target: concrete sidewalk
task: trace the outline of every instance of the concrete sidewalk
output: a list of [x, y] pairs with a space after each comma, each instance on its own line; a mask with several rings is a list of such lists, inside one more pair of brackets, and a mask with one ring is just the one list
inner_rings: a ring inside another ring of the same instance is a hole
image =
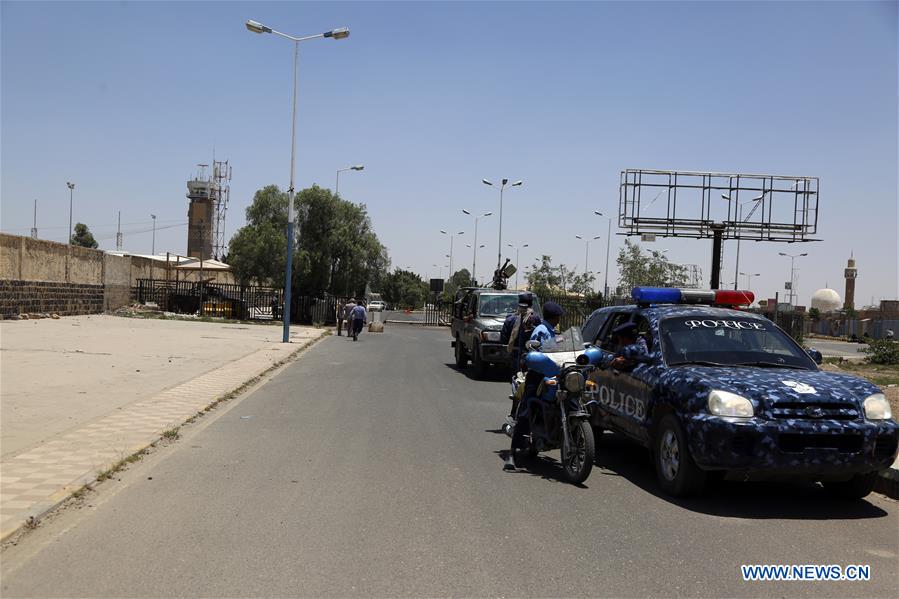
[[178, 426], [216, 400], [285, 359], [326, 333], [322, 328], [292, 327], [291, 344], [280, 343], [282, 332], [279, 326], [142, 319], [97, 315], [35, 321], [5, 321], [0, 324], [0, 488], [0, 540], [16, 531], [30, 516], [40, 516], [119, 461], [158, 440], [164, 431]]

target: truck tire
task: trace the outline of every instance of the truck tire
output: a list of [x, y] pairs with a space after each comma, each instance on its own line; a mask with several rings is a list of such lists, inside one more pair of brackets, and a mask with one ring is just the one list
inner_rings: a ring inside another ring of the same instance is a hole
[[704, 486], [707, 474], [696, 465], [690, 453], [685, 433], [676, 416], [669, 413], [664, 416], [660, 422], [653, 439], [653, 457], [659, 484], [663, 491], [675, 497], [682, 497], [700, 493]]
[[484, 376], [486, 371], [486, 364], [481, 357], [480, 344], [475, 340], [472, 350], [471, 357], [472, 375], [477, 378], [480, 378]]
[[836, 481], [830, 482], [826, 481], [822, 484], [826, 490], [832, 494], [843, 499], [854, 500], [861, 499], [873, 492], [877, 480], [878, 472], [872, 472], [864, 474], [857, 474], [846, 481]]
[[456, 336], [455, 341], [454, 353], [455, 357], [455, 361], [456, 367], [460, 370], [465, 368], [468, 362], [468, 358], [465, 351], [464, 346], [458, 336]]

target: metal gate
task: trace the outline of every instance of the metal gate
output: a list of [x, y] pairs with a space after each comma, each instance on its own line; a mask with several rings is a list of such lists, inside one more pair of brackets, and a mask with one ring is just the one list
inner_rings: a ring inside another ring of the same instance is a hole
[[132, 296], [140, 303], [154, 302], [164, 311], [186, 314], [193, 314], [241, 320], [277, 320], [283, 317], [283, 290], [279, 288], [203, 282], [144, 279], [137, 279], [137, 285], [132, 290]]

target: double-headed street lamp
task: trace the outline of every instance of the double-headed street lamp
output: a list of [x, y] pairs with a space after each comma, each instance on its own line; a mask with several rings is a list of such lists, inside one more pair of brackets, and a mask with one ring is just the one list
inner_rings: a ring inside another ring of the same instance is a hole
[[487, 212], [480, 215], [474, 215], [469, 211], [462, 208], [462, 212], [467, 215], [474, 217], [475, 224], [474, 229], [474, 235], [473, 244], [468, 247], [473, 247], [473, 259], [471, 275], [473, 283], [476, 279], [476, 263], [477, 249], [480, 247], [484, 247], [483, 245], [479, 246], [477, 245], [477, 241], [478, 219], [491, 216], [493, 212]]
[[[502, 216], [503, 196], [503, 192], [509, 180], [505, 178], [501, 179], [500, 194], [499, 230], [497, 270], [501, 267], [502, 237]], [[521, 186], [524, 182], [520, 180], [509, 185], [509, 187]], [[495, 185], [486, 179], [482, 179], [482, 183], [491, 186]]]
[[364, 165], [360, 164], [336, 170], [336, 176], [335, 195], [338, 195], [339, 191], [339, 177], [340, 173], [351, 170], [356, 171], [360, 171], [364, 170]]
[[449, 233], [445, 230], [440, 229], [440, 233], [449, 236], [451, 242], [450, 253], [447, 257], [448, 257], [450, 261], [449, 265], [450, 273], [451, 278], [453, 274], [453, 246], [454, 238], [457, 234], [460, 236], [464, 234], [464, 231], [460, 231], [454, 234]]
[[288, 193], [287, 256], [286, 256], [282, 342], [289, 343], [289, 330], [291, 307], [291, 297], [292, 259], [294, 240], [295, 214], [294, 215], [296, 128], [296, 110], [299, 42], [321, 38], [343, 39], [349, 36], [349, 29], [345, 27], [318, 34], [302, 37], [295, 37], [274, 30], [255, 21], [248, 20], [245, 27], [250, 31], [257, 34], [270, 33], [293, 41], [295, 46], [294, 54], [293, 77], [292, 132], [292, 142], [290, 168], [290, 182]]
[[580, 235], [575, 235], [575, 239], [576, 238], [585, 242], [585, 262], [584, 271], [586, 276], [588, 270], [589, 248], [589, 242], [595, 240], [599, 240], [601, 236], [596, 236], [591, 239]]
[[747, 276], [747, 285], [746, 289], [751, 290], [752, 286], [751, 281], [752, 277], [760, 276], [760, 273], [746, 273], [740, 272], [739, 275]]
[[72, 227], [72, 220], [73, 198], [73, 191], [75, 187], [75, 184], [71, 182], [66, 182], [67, 186], [70, 191], [70, 208], [68, 234], [68, 239], [67, 243], [71, 245], [72, 243], [73, 230]]
[[[738, 223], [742, 223], [742, 206], [751, 203], [764, 199], [764, 193], [752, 199], [742, 202], [736, 202], [736, 217]], [[735, 265], [735, 275], [734, 290], [738, 289], [739, 258], [740, 256], [740, 238], [738, 237], [737, 239]], [[721, 198], [731, 202], [731, 196], [726, 194], [721, 194]], [[750, 218], [755, 209], [752, 210], [746, 219]], [[739, 225], [737, 228], [739, 233]]]
[[[608, 283], [609, 259], [611, 232], [611, 217], [604, 217], [608, 219], [607, 242], [605, 265], [605, 277], [603, 298], [605, 299], [608, 295], [609, 290]], [[594, 210], [594, 214], [600, 216], [604, 216], [602, 212]]]
[[153, 224], [152, 242], [151, 251], [151, 255], [155, 255], [155, 238], [156, 220], [157, 216], [154, 214], [149, 215], [151, 216]]
[[794, 263], [795, 259], [799, 257], [803, 257], [808, 255], [808, 253], [802, 253], [793, 255], [781, 252], [779, 252], [779, 256], [789, 257], [791, 260], [791, 267], [790, 290], [790, 303], [792, 307], [794, 305], [795, 291], [795, 272]]
[[516, 262], [515, 260], [516, 273], [515, 286], [518, 290], [518, 273], [520, 269], [519, 260], [519, 255], [520, 249], [524, 248], [529, 247], [529, 244], [524, 244], [520, 246], [516, 246], [512, 244], [507, 244], [508, 247], [515, 249], [516, 253]]

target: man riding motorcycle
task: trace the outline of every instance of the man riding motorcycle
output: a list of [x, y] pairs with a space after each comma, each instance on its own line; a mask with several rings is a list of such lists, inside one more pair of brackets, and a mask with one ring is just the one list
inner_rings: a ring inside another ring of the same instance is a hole
[[[525, 379], [522, 405], [517, 406], [516, 422], [509, 454], [504, 464], [504, 470], [512, 470], [516, 469], [514, 458], [516, 451], [526, 449], [526, 443], [524, 436], [529, 433], [528, 404], [533, 401], [540, 401], [536, 397], [538, 387], [543, 378], [541, 374], [534, 372], [528, 372]], [[543, 307], [543, 318], [541, 324], [536, 327], [530, 337], [530, 341], [536, 341], [542, 344], [549, 339], [554, 339], [556, 335], [555, 329], [560, 323], [564, 310], [556, 302], [547, 302]]]

